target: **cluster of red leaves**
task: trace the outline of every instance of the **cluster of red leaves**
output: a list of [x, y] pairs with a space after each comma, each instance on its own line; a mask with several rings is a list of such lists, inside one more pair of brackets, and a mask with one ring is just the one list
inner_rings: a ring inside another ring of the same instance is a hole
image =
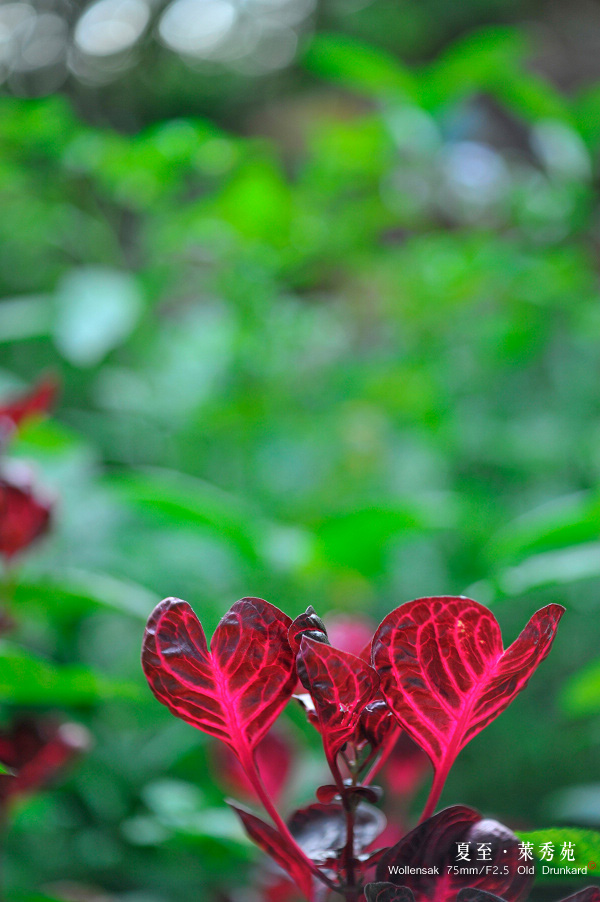
[[[265, 600], [249, 597], [235, 603], [218, 625], [209, 647], [201, 625], [188, 603], [172, 597], [160, 603], [150, 617], [143, 644], [142, 665], [153, 693], [175, 715], [226, 744], [231, 783], [263, 804], [273, 824], [266, 823], [245, 807], [230, 801], [250, 837], [284, 870], [305, 899], [321, 900], [331, 889], [349, 900], [367, 899], [371, 902], [454, 902], [461, 888], [460, 881], [447, 875], [447, 866], [458, 841], [490, 842], [494, 859], [503, 860], [498, 876], [488, 870], [457, 902], [493, 902], [490, 893], [507, 902], [522, 902], [530, 889], [530, 876], [517, 874], [517, 837], [507, 828], [459, 805], [433, 815], [449, 770], [461, 749], [511, 703], [549, 652], [564, 608], [552, 604], [535, 613], [514, 643], [504, 650], [498, 623], [487, 608], [465, 597], [422, 598], [402, 605], [389, 614], [362, 648], [359, 643], [360, 630], [338, 631], [340, 646], [350, 634], [352, 650], [332, 645], [323, 622], [311, 608], [293, 620]], [[274, 751], [271, 727], [293, 695], [303, 705], [308, 718], [320, 734], [333, 782], [316, 788], [317, 801], [296, 811], [284, 822], [272, 801], [281, 791], [288, 768], [287, 753]], [[423, 778], [425, 755], [433, 765], [434, 776], [430, 795], [419, 826], [388, 848], [372, 849], [387, 821], [375, 804], [382, 793], [371, 781], [382, 765], [392, 768], [389, 783], [410, 794]], [[389, 881], [395, 865], [438, 867], [440, 877], [401, 877], [399, 886]], [[273, 780], [273, 764], [279, 757], [279, 775]], [[576, 902], [600, 902], [589, 894]], [[267, 792], [260, 770], [269, 777]]]
[[[27, 548], [48, 530], [51, 516], [51, 503], [34, 491], [30, 472], [25, 468], [8, 468], [5, 463], [0, 472], [0, 554], [8, 562]], [[54, 380], [45, 377], [31, 391], [0, 406], [0, 453], [4, 452], [7, 443], [25, 421], [50, 411], [56, 395], [57, 386]]]

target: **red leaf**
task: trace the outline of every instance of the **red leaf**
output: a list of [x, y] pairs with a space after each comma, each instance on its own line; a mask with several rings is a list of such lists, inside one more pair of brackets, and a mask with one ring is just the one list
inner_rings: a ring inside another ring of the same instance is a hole
[[305, 862], [291, 844], [287, 843], [283, 837], [272, 827], [261, 820], [244, 807], [231, 801], [227, 802], [238, 815], [249, 837], [281, 867], [309, 900], [314, 900], [314, 891], [312, 875]]
[[[288, 823], [290, 831], [300, 847], [309, 858], [322, 863], [332, 860], [345, 847], [347, 840], [347, 822], [344, 807], [339, 803], [322, 804], [315, 803], [294, 812]], [[354, 832], [354, 854], [358, 855], [365, 849], [379, 836], [386, 826], [386, 817], [380, 810], [362, 801], [355, 809]]]
[[358, 741], [367, 741], [373, 749], [378, 749], [385, 744], [386, 740], [390, 737], [392, 731], [396, 729], [396, 720], [391, 710], [383, 698], [379, 697], [371, 701], [366, 705], [361, 714], [358, 731]]
[[[455, 902], [457, 892], [468, 882], [471, 888], [494, 894], [510, 902], [519, 902], [527, 895], [534, 875], [518, 874], [519, 860], [519, 840], [506, 826], [492, 820], [482, 820], [478, 812], [463, 806], [453, 806], [442, 811], [422, 823], [382, 857], [377, 867], [376, 874], [378, 880], [391, 882], [399, 886], [408, 886], [414, 893], [416, 902]], [[482, 869], [480, 874], [466, 877], [451, 873], [452, 866], [462, 866], [457, 859], [458, 843], [467, 843], [473, 856], [477, 855], [481, 844], [490, 845], [489, 861], [484, 864], [476, 860], [473, 865]], [[410, 873], [410, 868], [420, 870], [422, 873]], [[437, 869], [437, 873], [426, 873], [427, 869]]]
[[58, 389], [58, 382], [53, 377], [45, 377], [40, 380], [30, 391], [13, 399], [6, 404], [0, 406], [0, 436], [11, 435], [21, 423], [29, 418], [49, 412], [55, 400]]
[[286, 638], [291, 619], [263, 599], [245, 598], [235, 603], [218, 625], [208, 650], [202, 627], [189, 603], [170, 597], [160, 603], [149, 618], [142, 650], [142, 665], [152, 691], [174, 714], [193, 726], [222, 740], [240, 757], [245, 757], [266, 733], [291, 696], [296, 680], [293, 654]]
[[471, 887], [467, 887], [460, 890], [457, 895], [456, 902], [506, 902], [495, 894]]
[[561, 902], [600, 902], [600, 887], [594, 886], [589, 886], [567, 897], [562, 899]]
[[25, 549], [47, 531], [50, 522], [51, 508], [50, 502], [35, 497], [27, 481], [19, 482], [3, 478], [0, 482], [0, 553], [9, 560]]
[[313, 607], [309, 606], [306, 611], [294, 619], [288, 631], [288, 640], [293, 652], [297, 655], [300, 649], [301, 640], [304, 635], [319, 642], [330, 644], [325, 626], [322, 620], [316, 613]]
[[373, 664], [380, 676], [383, 694], [401, 725], [428, 754], [434, 766], [439, 791], [456, 756], [467, 743], [502, 712], [525, 686], [539, 664], [549, 652], [558, 623], [565, 609], [553, 603], [534, 614], [525, 629], [510, 647], [504, 651], [499, 626], [492, 613], [484, 606], [467, 598], [446, 596], [420, 599], [402, 605], [385, 618], [375, 634], [372, 652]]
[[371, 666], [355, 656], [311, 639], [304, 635], [301, 641], [299, 656], [305, 681], [305, 688], [309, 691], [314, 703], [328, 761], [332, 761], [345, 743], [355, 732], [361, 712], [377, 691], [379, 679]]

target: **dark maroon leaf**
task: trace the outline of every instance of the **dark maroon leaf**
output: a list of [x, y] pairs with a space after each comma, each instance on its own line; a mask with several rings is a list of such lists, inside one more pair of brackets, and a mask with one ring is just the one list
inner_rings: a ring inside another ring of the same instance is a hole
[[383, 882], [366, 884], [364, 891], [367, 902], [414, 902], [414, 896], [412, 892], [408, 887], [402, 886], [397, 886], [391, 883]]
[[58, 382], [53, 377], [44, 377], [30, 391], [11, 400], [0, 406], [0, 444], [15, 431], [22, 422], [35, 416], [47, 413], [53, 405], [58, 389]]
[[378, 697], [367, 704], [361, 714], [358, 729], [358, 741], [362, 740], [368, 742], [373, 749], [380, 749], [391, 736], [392, 732], [396, 729], [397, 721], [383, 697]]
[[16, 480], [5, 478], [0, 479], [0, 554], [9, 560], [27, 548], [47, 531], [49, 527], [52, 506], [50, 502], [35, 496], [31, 488], [28, 475]]
[[142, 652], [142, 665], [152, 691], [175, 715], [201, 730], [224, 741], [238, 756], [245, 759], [268, 730], [291, 696], [296, 680], [294, 658], [287, 640], [287, 632], [292, 620], [263, 599], [245, 598], [235, 603], [218, 625], [208, 650], [202, 627], [189, 603], [169, 597], [159, 604], [148, 621]]
[[471, 887], [460, 889], [457, 895], [456, 902], [506, 902], [496, 895], [479, 889]]
[[561, 902], [600, 902], [600, 887], [596, 886], [589, 886], [561, 900]]
[[312, 875], [306, 863], [295, 848], [289, 843], [272, 827], [264, 822], [243, 806], [228, 799], [229, 804], [239, 817], [249, 837], [285, 871], [306, 897], [311, 901], [314, 897], [314, 892]]
[[302, 661], [304, 673], [299, 675], [305, 679], [305, 688], [309, 691], [314, 703], [320, 731], [322, 735], [326, 754], [330, 764], [347, 740], [354, 736], [362, 710], [378, 690], [378, 677], [371, 666], [355, 656], [313, 640], [303, 635], [298, 658]]
[[[456, 893], [468, 882], [470, 887], [500, 896], [508, 902], [519, 902], [526, 896], [533, 879], [529, 874], [518, 874], [519, 840], [506, 826], [492, 820], [482, 820], [478, 812], [463, 806], [453, 806], [442, 811], [422, 823], [393, 847], [381, 858], [376, 871], [377, 880], [392, 882], [400, 886], [408, 886], [414, 893], [416, 902], [455, 902]], [[485, 861], [472, 861], [470, 865], [457, 860], [458, 843], [468, 843], [474, 858], [480, 851], [480, 844], [489, 848], [489, 858]], [[447, 870], [453, 867], [477, 867], [481, 872], [476, 875], [454, 875]], [[431, 873], [409, 873], [410, 868], [430, 869]]]
[[428, 754], [434, 766], [439, 791], [455, 758], [463, 747], [502, 712], [525, 686], [536, 668], [548, 653], [564, 608], [553, 603], [534, 614], [524, 630], [508, 649], [504, 650], [499, 626], [492, 613], [483, 605], [464, 597], [444, 596], [418, 599], [400, 606], [385, 618], [375, 634], [372, 651], [373, 664], [380, 677], [383, 695], [402, 726]]
[[[344, 780], [345, 790], [345, 796], [348, 798], [353, 798], [375, 804], [381, 800], [383, 792], [380, 786], [366, 786], [358, 784], [353, 784], [351, 780]], [[329, 784], [318, 787], [316, 791], [316, 796], [319, 801], [323, 803], [328, 803], [340, 798], [340, 790], [335, 784]]]
[[[310, 605], [306, 611], [294, 620], [288, 631], [288, 640], [293, 652], [296, 656], [296, 666], [299, 679], [303, 686], [307, 685], [304, 661], [299, 654], [302, 639], [304, 636], [315, 641], [329, 645], [330, 643], [324, 623]], [[309, 716], [309, 720], [316, 726], [316, 722]]]
[[325, 625], [322, 620], [316, 613], [313, 607], [309, 606], [305, 612], [297, 617], [292, 623], [288, 631], [288, 640], [294, 654], [297, 655], [300, 649], [301, 640], [303, 636], [307, 637], [326, 644], [330, 644]]
[[[346, 814], [341, 804], [334, 803], [328, 804], [317, 803], [295, 811], [288, 822], [291, 834], [308, 857], [316, 861], [327, 861], [345, 847], [347, 838]], [[370, 845], [383, 830], [386, 824], [386, 818], [380, 810], [361, 802], [355, 810], [354, 831], [354, 851], [357, 855]]]

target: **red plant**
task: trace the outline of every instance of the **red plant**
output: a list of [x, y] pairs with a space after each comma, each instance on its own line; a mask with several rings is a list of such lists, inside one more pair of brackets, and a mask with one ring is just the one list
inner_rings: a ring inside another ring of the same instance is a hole
[[[455, 902], [460, 882], [446, 873], [456, 841], [490, 842], [492, 859], [502, 857], [501, 877], [488, 868], [459, 902], [492, 902], [491, 893], [507, 902], [520, 902], [529, 889], [530, 876], [517, 873], [517, 837], [510, 830], [460, 805], [434, 814], [447, 774], [462, 748], [510, 704], [548, 653], [564, 608], [553, 604], [537, 612], [515, 642], [504, 651], [498, 622], [487, 608], [465, 597], [423, 598], [398, 607], [377, 628], [370, 647], [358, 655], [332, 646], [324, 624], [311, 607], [294, 621], [266, 601], [250, 597], [235, 603], [216, 628], [209, 650], [201, 625], [187, 602], [165, 599], [149, 618], [142, 651], [142, 664], [152, 691], [177, 717], [225, 742], [270, 818], [269, 824], [241, 805], [230, 802], [252, 840], [281, 867], [307, 900], [323, 900], [330, 890], [353, 902], [366, 898], [371, 902]], [[299, 678], [304, 691], [296, 695], [320, 734], [333, 782], [316, 789], [317, 800], [283, 820], [261, 778], [257, 746], [291, 698]], [[386, 818], [375, 805], [382, 791], [371, 782], [396, 749], [401, 761], [409, 760], [415, 784], [422, 776], [422, 749], [434, 765], [434, 780], [419, 826], [390, 848], [373, 850], [373, 843], [386, 827]], [[443, 876], [404, 876], [402, 865], [416, 863]], [[577, 902], [600, 902], [592, 897]]]
[[[31, 475], [27, 468], [3, 467], [4, 472], [0, 474], [0, 553], [8, 564], [15, 556], [25, 550], [49, 529], [52, 504], [33, 490]], [[44, 377], [30, 391], [0, 406], [0, 451], [4, 450], [6, 444], [23, 423], [32, 418], [47, 413], [53, 405], [58, 389], [58, 383], [51, 377]]]
[[90, 744], [90, 738], [86, 729], [78, 724], [60, 722], [53, 718], [42, 718], [24, 717], [15, 721], [10, 727], [0, 733], [0, 762], [9, 769], [12, 773], [0, 775], [0, 810], [5, 809], [7, 805], [17, 798], [27, 795], [48, 785], [74, 758], [88, 749]]

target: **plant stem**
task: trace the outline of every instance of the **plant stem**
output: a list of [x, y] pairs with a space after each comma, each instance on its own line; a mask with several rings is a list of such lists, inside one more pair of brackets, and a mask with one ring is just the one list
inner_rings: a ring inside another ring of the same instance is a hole
[[427, 801], [419, 822], [421, 823], [433, 815], [443, 789], [449, 769], [449, 767], [444, 767], [435, 771], [433, 781]]
[[363, 781], [363, 785], [368, 785], [382, 768], [389, 758], [394, 748], [399, 735], [401, 731], [399, 727], [395, 727], [388, 739], [387, 743], [384, 747], [379, 757]]
[[265, 788], [253, 754], [249, 751], [239, 760], [260, 801], [272, 820], [278, 831], [287, 844], [294, 848], [296, 852], [315, 876], [332, 890], [339, 892], [339, 888], [325, 875], [319, 870], [312, 860], [308, 858], [296, 841], [275, 807]]

